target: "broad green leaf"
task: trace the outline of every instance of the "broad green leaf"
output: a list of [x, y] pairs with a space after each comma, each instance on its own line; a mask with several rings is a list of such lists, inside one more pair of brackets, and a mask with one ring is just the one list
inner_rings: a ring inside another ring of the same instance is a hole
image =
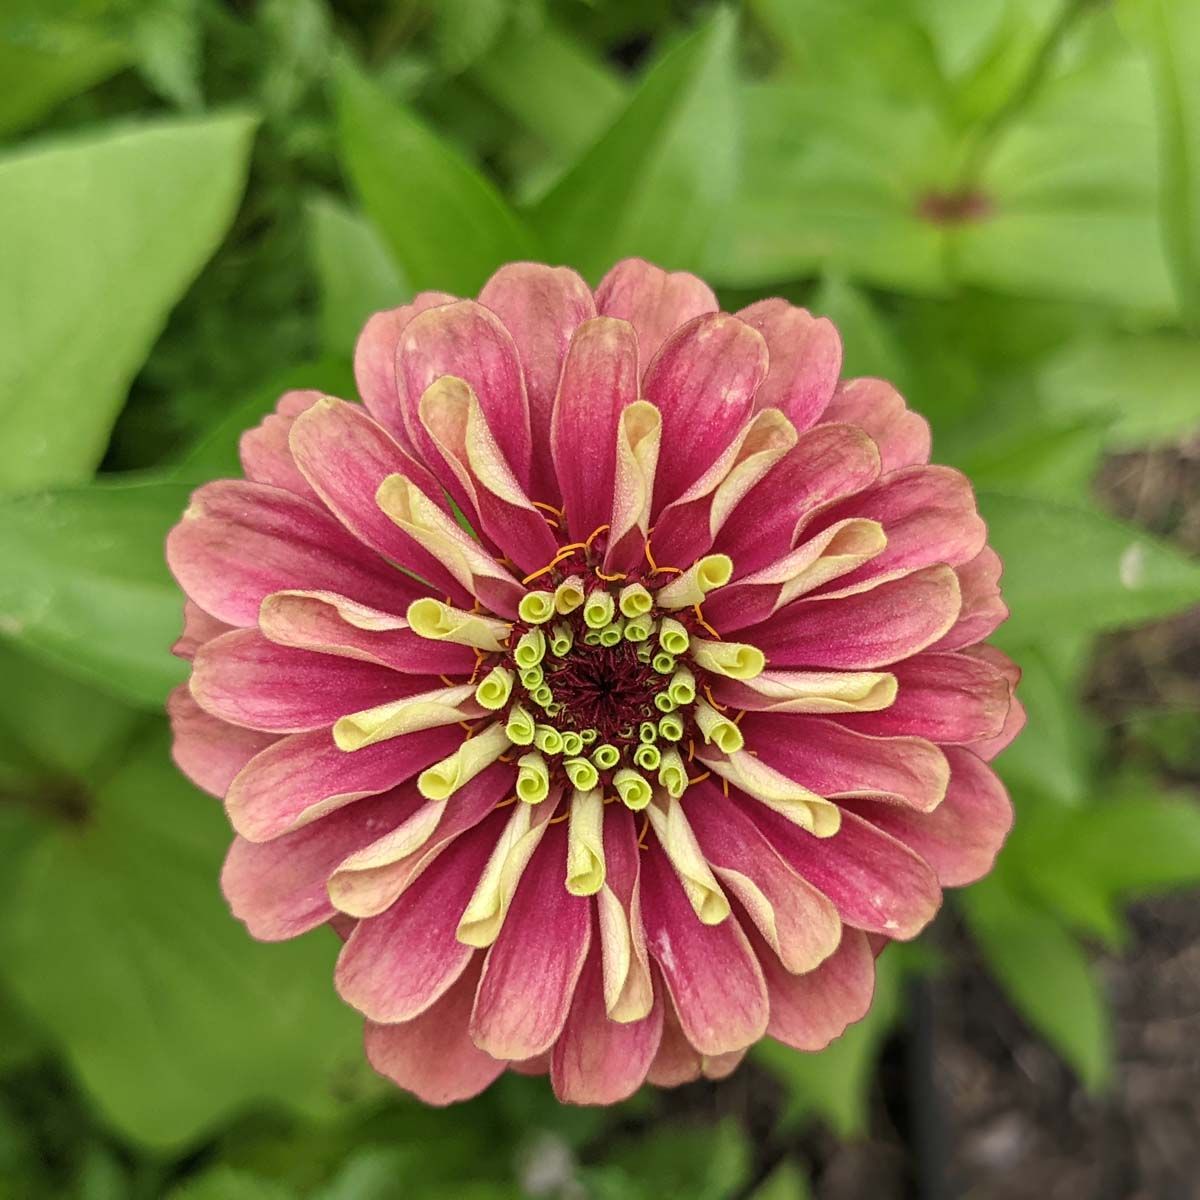
[[875, 995], [868, 1014], [820, 1053], [801, 1053], [770, 1039], [759, 1044], [754, 1051], [760, 1063], [776, 1075], [789, 1093], [784, 1117], [789, 1126], [813, 1116], [824, 1120], [838, 1137], [849, 1138], [866, 1130], [868, 1097], [881, 1045], [898, 1020], [900, 1010], [901, 956], [894, 945], [877, 960]]
[[1131, 52], [1108, 51], [1053, 79], [1002, 136], [973, 182], [984, 208], [979, 218], [958, 225], [953, 235], [955, 274], [963, 281], [1014, 293], [1091, 301], [1167, 314], [1175, 306], [1159, 234], [1157, 180], [1150, 88], [1143, 63]]
[[807, 1180], [798, 1167], [789, 1162], [785, 1162], [774, 1171], [751, 1195], [749, 1200], [810, 1200], [812, 1194]]
[[538, 257], [535, 237], [490, 182], [406, 108], [395, 102], [348, 60], [342, 60], [335, 71], [338, 148], [342, 164], [367, 213], [414, 289], [437, 288], [465, 295], [474, 294], [493, 271], [507, 261]]
[[470, 77], [497, 104], [540, 139], [558, 157], [574, 156], [587, 148], [610, 123], [624, 103], [625, 89], [620, 79], [582, 45], [547, 23], [528, 29], [520, 22], [512, 22], [502, 38], [471, 66]]
[[299, 1193], [286, 1185], [223, 1164], [173, 1188], [167, 1195], [166, 1200], [300, 1200]]
[[1001, 631], [1003, 641], [1010, 645], [1120, 627], [1160, 617], [1200, 602], [1200, 565], [1161, 539], [1108, 517], [1096, 510], [1007, 494], [981, 492], [980, 508], [989, 525], [989, 540], [1004, 561], [1003, 589], [1012, 615]]
[[996, 875], [962, 893], [961, 900], [969, 926], [989, 966], [1019, 1011], [1059, 1052], [1091, 1090], [1106, 1085], [1112, 1070], [1112, 1037], [1107, 1004], [1094, 973], [1080, 945], [1053, 917], [1017, 895]]
[[160, 707], [168, 690], [184, 676], [183, 666], [168, 653], [181, 625], [182, 598], [166, 567], [163, 548], [165, 536], [187, 505], [189, 489], [178, 483], [105, 485], [52, 492], [0, 502], [0, 559], [6, 566], [0, 577], [0, 633], [30, 652], [47, 658], [61, 669], [136, 704]]
[[248, 1105], [270, 1101], [315, 1113], [335, 1110], [335, 1074], [360, 1061], [358, 1020], [337, 998], [329, 980], [338, 941], [327, 932], [279, 946], [255, 943], [227, 912], [216, 881], [230, 834], [219, 804], [193, 790], [170, 761], [166, 726], [158, 726], [98, 789], [86, 820], [51, 832], [33, 853], [19, 881], [19, 897], [0, 922], [4, 976], [16, 995], [54, 1037], [107, 1121], [138, 1142], [160, 1148], [181, 1147]]
[[198, 0], [150, 0], [134, 18], [131, 33], [138, 71], [152, 89], [177, 107], [186, 111], [198, 111], [203, 105], [201, 82], [203, 49]]
[[256, 389], [223, 417], [185, 453], [171, 471], [172, 479], [199, 484], [216, 477], [241, 477], [242, 471], [238, 455], [239, 440], [243, 432], [255, 426], [274, 409], [281, 395], [291, 389], [311, 389], [342, 398], [354, 399], [355, 385], [347, 354], [290, 368]]
[[334, 357], [349, 358], [366, 318], [376, 311], [397, 306], [412, 296], [381, 238], [367, 220], [333, 199], [322, 195], [314, 195], [307, 204], [308, 229], [311, 253], [318, 280], [322, 338], [325, 352]]
[[736, 183], [739, 128], [734, 58], [736, 21], [730, 10], [720, 9], [701, 28], [670, 50], [651, 67], [623, 113], [534, 208], [530, 217], [543, 233], [552, 256], [572, 264], [594, 281], [617, 259], [637, 254], [672, 268], [703, 269]]
[[97, 31], [68, 39], [68, 45], [43, 46], [0, 36], [0, 76], [6, 83], [0, 94], [0, 137], [6, 137], [32, 124], [59, 103], [93, 86], [129, 64], [131, 49], [121, 41]]
[[1151, 50], [1158, 115], [1159, 144], [1163, 167], [1162, 216], [1167, 250], [1181, 307], [1191, 326], [1200, 328], [1200, 2], [1196, 0], [1145, 0], [1144, 13]]
[[1046, 364], [1040, 380], [1049, 406], [1057, 412], [1074, 417], [1104, 416], [1112, 419], [1110, 444], [1123, 449], [1179, 437], [1200, 428], [1200, 339], [1170, 333], [1085, 338], [1066, 347]]
[[448, 73], [457, 74], [468, 67], [489, 51], [502, 31], [509, 16], [509, 0], [441, 0], [432, 10], [433, 23], [432, 40], [440, 64]]
[[234, 214], [246, 172], [254, 121], [242, 115], [139, 126], [25, 150], [0, 160], [0, 341], [7, 347], [0, 364], [0, 492], [86, 481], [99, 461], [129, 385], [177, 299], [215, 249]]

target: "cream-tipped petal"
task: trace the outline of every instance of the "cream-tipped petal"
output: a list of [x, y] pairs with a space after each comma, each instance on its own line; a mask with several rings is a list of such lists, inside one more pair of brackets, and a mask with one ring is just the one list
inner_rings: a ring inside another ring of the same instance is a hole
[[765, 667], [765, 656], [757, 647], [744, 643], [692, 639], [692, 658], [702, 669], [738, 680], [752, 679], [761, 674]]
[[644, 400], [638, 400], [624, 409], [618, 422], [613, 503], [605, 562], [605, 571], [628, 569], [642, 557], [645, 536], [648, 530], [662, 434], [662, 415], [656, 406]]
[[599, 632], [608, 627], [613, 618], [615, 610], [615, 602], [612, 594], [605, 589], [597, 589], [589, 594], [584, 604], [584, 621], [589, 629]]
[[577, 896], [590, 896], [598, 893], [605, 883], [605, 858], [603, 844], [603, 797], [601, 789], [594, 786], [589, 790], [575, 790], [571, 798], [568, 828], [568, 845], [566, 879], [566, 890]]
[[517, 704], [510, 710], [505, 729], [506, 735], [513, 744], [524, 746], [533, 744], [536, 732], [536, 724], [531, 714], [521, 704]]
[[668, 796], [664, 801], [656, 803], [647, 810], [654, 831], [681, 883], [688, 900], [702, 923], [717, 926], [730, 915], [730, 903], [708, 864], [679, 800]]
[[541, 664], [546, 652], [547, 644], [544, 632], [539, 628], [535, 628], [523, 633], [517, 642], [513, 655], [514, 661], [519, 669], [528, 670]]
[[478, 704], [490, 711], [498, 711], [507, 704], [514, 684], [514, 673], [506, 668], [497, 666], [479, 683], [475, 690], [475, 698]]
[[625, 806], [633, 811], [640, 811], [648, 805], [652, 796], [652, 790], [649, 784], [639, 772], [629, 768], [623, 768], [615, 772], [613, 779], [613, 785]]
[[830, 837], [837, 833], [841, 823], [841, 811], [836, 805], [792, 780], [744, 749], [724, 758], [711, 757], [703, 753], [697, 755], [711, 770], [741, 790], [819, 838]]
[[511, 743], [503, 725], [495, 723], [475, 736], [467, 739], [459, 749], [421, 773], [418, 779], [418, 790], [428, 799], [438, 801], [445, 800], [496, 760], [508, 749]]
[[733, 576], [733, 561], [725, 554], [713, 554], [704, 556], [682, 573], [672, 578], [656, 595], [656, 602], [661, 609], [682, 609], [702, 603], [708, 593], [727, 584]]
[[620, 591], [618, 605], [622, 614], [627, 618], [635, 618], [648, 614], [653, 606], [654, 601], [652, 595], [646, 587], [640, 583], [634, 583], [622, 587]]
[[352, 752], [391, 738], [476, 718], [482, 715], [485, 709], [474, 700], [474, 690], [469, 683], [426, 692], [378, 706], [339, 718], [332, 728], [333, 740], [340, 750]]
[[555, 594], [541, 589], [525, 593], [518, 606], [518, 614], [521, 620], [530, 624], [542, 624], [550, 620], [555, 614]]
[[554, 594], [554, 603], [556, 611], [562, 615], [566, 615], [574, 611], [582, 605], [585, 599], [585, 595], [582, 576], [572, 575], [563, 580], [556, 588]]
[[599, 779], [598, 771], [595, 765], [586, 758], [578, 757], [565, 759], [563, 764], [564, 770], [573, 787], [579, 790], [588, 791], [596, 787]]
[[695, 718], [706, 744], [714, 745], [724, 754], [731, 755], [744, 748], [744, 739], [738, 726], [704, 701], [700, 701], [693, 710]]
[[896, 675], [886, 672], [847, 672], [766, 671], [751, 680], [720, 682], [713, 691], [721, 702], [752, 711], [824, 714], [876, 712], [889, 708], [896, 700], [898, 688]]
[[672, 798], [680, 798], [688, 788], [689, 780], [684, 762], [678, 750], [670, 748], [661, 752], [661, 761], [658, 773], [658, 779], [660, 784]]
[[673, 618], [665, 618], [659, 623], [658, 637], [659, 643], [663, 650], [669, 654], [677, 657], [687, 651], [690, 642], [690, 638], [687, 630], [681, 623]]
[[518, 760], [518, 776], [515, 790], [518, 798], [527, 804], [538, 804], [545, 800], [549, 793], [549, 771], [543, 755], [534, 751], [522, 755]]
[[412, 602], [407, 609], [407, 619], [412, 632], [430, 640], [448, 641], [473, 647], [490, 652], [498, 652], [504, 648], [511, 629], [507, 623], [495, 618], [458, 609], [432, 598], [426, 597]]

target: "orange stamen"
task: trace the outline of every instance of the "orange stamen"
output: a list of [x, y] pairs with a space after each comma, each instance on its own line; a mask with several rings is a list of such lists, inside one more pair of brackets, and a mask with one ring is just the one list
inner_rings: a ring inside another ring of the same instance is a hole
[[606, 581], [624, 580], [629, 577], [626, 573], [620, 572], [609, 574], [604, 573], [598, 569], [594, 569], [594, 574], [599, 578]]
[[547, 822], [547, 826], [561, 823], [569, 819], [570, 814], [569, 811], [558, 816], [552, 818]]
[[650, 825], [650, 819], [648, 813], [644, 815], [641, 831], [639, 831], [637, 845], [640, 850], [648, 850], [648, 846], [645, 841]]
[[711, 626], [705, 619], [700, 605], [698, 602], [694, 607], [694, 612], [698, 623], [716, 639], [721, 640], [721, 636], [718, 631]]
[[702, 689], [709, 703], [716, 709], [723, 712], [727, 710], [728, 706], [717, 702], [713, 696], [710, 685], [705, 684]]
[[711, 777], [712, 773], [711, 771], [707, 771], [693, 778], [689, 776], [689, 786], [692, 785], [698, 784], [707, 780]]
[[609, 524], [605, 524], [600, 526], [589, 535], [584, 544], [585, 549], [590, 550], [593, 543], [598, 536], [611, 528]]

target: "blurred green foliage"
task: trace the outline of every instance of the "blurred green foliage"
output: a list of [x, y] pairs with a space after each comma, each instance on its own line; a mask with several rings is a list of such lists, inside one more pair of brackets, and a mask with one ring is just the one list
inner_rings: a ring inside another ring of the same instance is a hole
[[[1017, 805], [1018, 825], [996, 873], [955, 905], [1011, 1001], [1092, 1088], [1112, 1077], [1110, 1022], [1087, 944], [1121, 945], [1127, 899], [1200, 880], [1200, 811], [1168, 783], [1197, 776], [1198, 713], [1158, 708], [1130, 720], [1138, 753], [1119, 762], [1112, 729], [1079, 701], [1097, 634], [1175, 613], [1200, 601], [1200, 567], [1174, 545], [1102, 512], [1091, 486], [1104, 453], [1179, 438], [1200, 421], [1200, 0], [756, 0], [719, 7], [640, 0], [396, 0], [328, 6], [321, 0], [9, 0], [0, 16], [0, 429], [0, 838], [6, 865], [0, 941], [0, 1196], [212, 1200], [683, 1196], [799, 1200], [809, 1194], [801, 1164], [763, 1162], [736, 1113], [712, 1125], [670, 1119], [671, 1098], [640, 1096], [613, 1114], [559, 1109], [542, 1081], [508, 1077], [480, 1101], [440, 1114], [389, 1093], [362, 1065], [355, 1022], [328, 987], [331, 938], [259, 947], [225, 913], [215, 884], [226, 835], [219, 810], [173, 771], [159, 711], [180, 670], [166, 650], [178, 626], [179, 598], [162, 564], [161, 543], [195, 483], [236, 470], [236, 438], [290, 385], [353, 394], [348, 358], [363, 317], [426, 286], [472, 292], [501, 261], [533, 255], [574, 264], [594, 281], [614, 258], [635, 253], [705, 274], [729, 304], [781, 293], [839, 322], [850, 372], [889, 375], [935, 426], [935, 454], [976, 478], [1015, 614], [1000, 641], [1023, 664], [1030, 728], [1000, 763]], [[776, 1134], [821, 1120], [846, 1137], [863, 1131], [878, 1051], [903, 1014], [903, 977], [937, 967], [919, 948], [884, 956], [874, 1012], [825, 1053], [806, 1057], [766, 1044], [753, 1061], [780, 1092]]]

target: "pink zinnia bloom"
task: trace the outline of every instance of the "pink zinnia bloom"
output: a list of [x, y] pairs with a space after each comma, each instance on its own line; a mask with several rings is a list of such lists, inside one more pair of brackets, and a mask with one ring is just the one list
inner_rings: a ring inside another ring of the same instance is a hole
[[878, 948], [916, 935], [938, 911], [942, 887], [967, 884], [987, 872], [1011, 823], [1010, 803], [988, 763], [1022, 724], [1012, 663], [984, 641], [1004, 618], [997, 561], [963, 475], [928, 463], [929, 428], [884, 381], [840, 380], [841, 342], [830, 322], [775, 298], [726, 315], [702, 280], [633, 260], [619, 263], [593, 292], [572, 270], [520, 263], [499, 270], [474, 301], [431, 292], [367, 322], [354, 361], [363, 405], [296, 391], [240, 443], [246, 478], [203, 485], [168, 540], [168, 561], [189, 599], [178, 654], [193, 660], [192, 679], [171, 698], [177, 763], [198, 785], [223, 798], [236, 835], [222, 878], [232, 910], [258, 939], [287, 939], [329, 922], [344, 939], [335, 986], [366, 1019], [366, 1053], [378, 1071], [431, 1103], [476, 1095], [507, 1068], [548, 1075], [563, 1101], [609, 1104], [640, 1086], [726, 1075], [764, 1034], [802, 1050], [820, 1049], [868, 1010]]

